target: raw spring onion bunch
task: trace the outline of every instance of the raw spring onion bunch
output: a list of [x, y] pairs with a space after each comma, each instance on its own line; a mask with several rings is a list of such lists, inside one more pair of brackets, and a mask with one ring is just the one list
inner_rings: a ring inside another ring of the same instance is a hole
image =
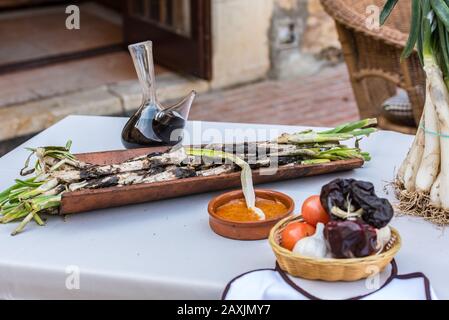
[[[409, 38], [403, 53], [403, 58], [407, 58], [416, 47], [426, 76], [425, 99], [424, 111], [412, 146], [398, 172], [395, 184], [397, 196], [399, 200], [399, 209], [404, 213], [423, 217], [440, 225], [449, 224], [449, 82], [449, 0], [406, 0], [411, 3], [412, 9], [411, 24]], [[385, 22], [399, 0], [388, 0], [381, 14], [381, 23]]]
[[[27, 149], [31, 152], [20, 174], [26, 178], [16, 180], [14, 185], [0, 193], [0, 224], [21, 221], [12, 233], [14, 235], [22, 231], [29, 222], [34, 221], [39, 225], [45, 225], [41, 215], [58, 214], [63, 192], [119, 186], [174, 180], [196, 176], [210, 176], [241, 170], [242, 187], [247, 204], [260, 218], [264, 219], [264, 213], [255, 206], [255, 197], [252, 179], [252, 169], [271, 166], [275, 160], [278, 165], [299, 163], [304, 164], [314, 164], [340, 160], [359, 158], [369, 161], [370, 155], [360, 150], [357, 144], [353, 148], [340, 144], [340, 141], [367, 136], [377, 130], [371, 126], [376, 124], [376, 119], [366, 119], [345, 124], [330, 130], [319, 132], [309, 130], [292, 134], [284, 134], [275, 141], [252, 142], [243, 144], [212, 144], [203, 149], [189, 148], [175, 148], [166, 153], [152, 153], [134, 158], [121, 163], [108, 165], [95, 165], [82, 162], [70, 153], [71, 141], [65, 147], [51, 146]], [[266, 154], [258, 154], [259, 149], [267, 149]], [[30, 166], [33, 155], [37, 160]], [[216, 159], [229, 161], [224, 163]], [[204, 161], [208, 158], [215, 161]], [[256, 161], [248, 161], [249, 157]], [[239, 151], [239, 146], [244, 148]]]

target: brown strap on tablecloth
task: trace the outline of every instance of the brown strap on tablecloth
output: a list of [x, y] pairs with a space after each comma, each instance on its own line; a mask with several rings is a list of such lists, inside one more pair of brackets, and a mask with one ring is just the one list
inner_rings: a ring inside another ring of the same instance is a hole
[[[404, 279], [402, 280], [417, 278], [423, 278], [425, 290], [426, 300], [432, 300], [430, 282], [428, 278], [424, 274], [420, 272], [410, 273], [411, 274], [398, 275], [398, 269], [396, 261], [393, 259], [391, 263], [392, 268], [391, 273], [387, 280], [385, 281], [381, 287], [374, 291], [366, 294], [346, 299], [344, 300], [359, 300], [371, 295], [383, 289], [395, 279]], [[290, 279], [286, 272], [281, 269], [278, 263], [276, 263], [276, 267], [273, 269], [269, 268], [253, 270], [240, 275], [232, 279], [226, 286], [223, 292], [222, 296], [222, 300], [224, 300], [228, 293], [233, 282], [244, 276], [254, 272], [263, 271], [274, 271], [279, 273], [281, 277], [286, 283], [288, 285], [301, 294], [311, 300], [323, 300], [308, 292], [302, 288]]]

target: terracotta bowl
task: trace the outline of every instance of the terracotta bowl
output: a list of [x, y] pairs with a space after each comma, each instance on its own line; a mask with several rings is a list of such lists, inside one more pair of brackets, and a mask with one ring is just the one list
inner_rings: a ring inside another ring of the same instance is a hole
[[224, 237], [239, 240], [254, 240], [267, 239], [271, 229], [277, 222], [292, 214], [294, 209], [294, 202], [292, 198], [282, 193], [270, 190], [263, 190], [259, 189], [255, 191], [257, 197], [270, 200], [274, 200], [275, 199], [283, 203], [287, 209], [286, 213], [276, 218], [260, 221], [255, 221], [243, 222], [226, 220], [216, 215], [217, 208], [232, 200], [244, 198], [242, 190], [231, 191], [220, 195], [214, 198], [210, 201], [208, 206], [209, 218], [209, 223], [212, 230], [216, 233]]

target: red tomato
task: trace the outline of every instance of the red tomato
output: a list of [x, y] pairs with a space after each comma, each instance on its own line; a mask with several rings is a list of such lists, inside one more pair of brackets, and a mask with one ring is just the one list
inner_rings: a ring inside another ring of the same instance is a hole
[[305, 237], [312, 236], [315, 232], [315, 228], [312, 226], [304, 222], [295, 222], [288, 224], [281, 234], [281, 245], [288, 250], [292, 250], [296, 243], [296, 242]]
[[320, 222], [324, 224], [330, 221], [329, 215], [322, 206], [320, 201], [320, 197], [317, 195], [313, 195], [305, 200], [302, 206], [302, 215], [305, 221], [312, 226], [316, 226]]

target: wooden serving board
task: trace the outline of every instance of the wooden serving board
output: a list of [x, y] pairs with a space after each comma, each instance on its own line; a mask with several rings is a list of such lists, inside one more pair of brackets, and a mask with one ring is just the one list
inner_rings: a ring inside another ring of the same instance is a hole
[[[195, 194], [240, 187], [240, 171], [216, 176], [186, 178], [177, 180], [117, 187], [83, 190], [72, 192], [67, 192], [63, 194], [60, 214], [68, 214], [140, 203]], [[259, 184], [324, 174], [355, 169], [361, 167], [365, 162], [360, 159], [351, 159], [320, 164], [310, 165], [298, 165], [280, 166], [274, 175], [261, 174], [266, 168], [253, 170], [253, 179], [255, 184]], [[152, 147], [148, 148], [76, 154], [77, 159], [85, 162], [101, 165], [119, 163], [132, 158], [154, 152], [166, 152], [168, 147]]]

